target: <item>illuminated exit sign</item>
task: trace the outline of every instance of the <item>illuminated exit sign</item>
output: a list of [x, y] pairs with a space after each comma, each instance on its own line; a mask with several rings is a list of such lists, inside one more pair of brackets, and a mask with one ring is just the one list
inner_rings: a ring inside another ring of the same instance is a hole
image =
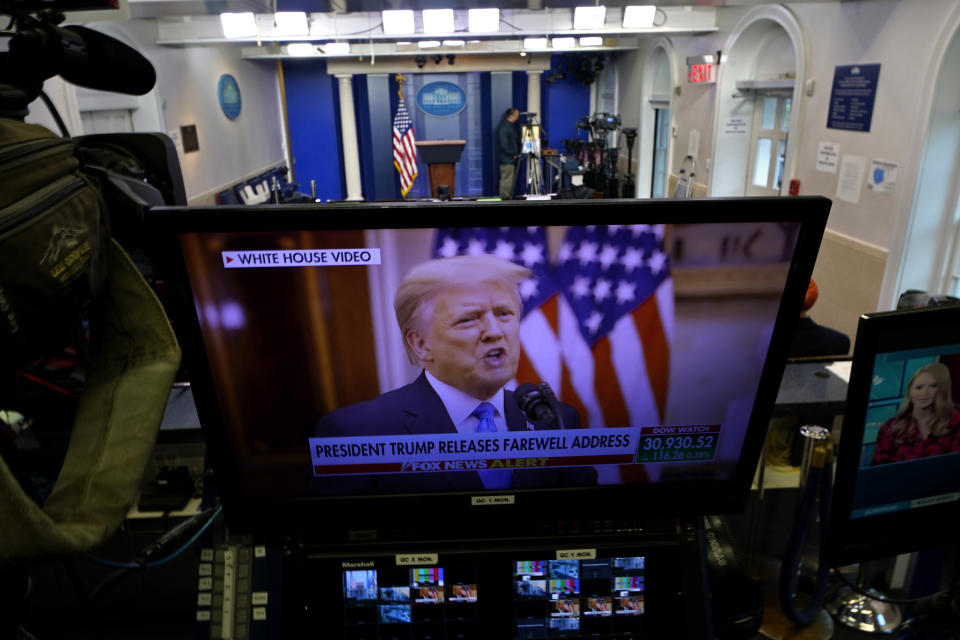
[[687, 58], [688, 74], [688, 82], [697, 84], [716, 83], [716, 72], [717, 70], [716, 57], [712, 55], [705, 55], [703, 56], [693, 56]]

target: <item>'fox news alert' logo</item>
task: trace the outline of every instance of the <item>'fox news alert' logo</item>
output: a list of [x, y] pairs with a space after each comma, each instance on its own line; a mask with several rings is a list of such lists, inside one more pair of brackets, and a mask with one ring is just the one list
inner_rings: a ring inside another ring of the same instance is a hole
[[451, 471], [463, 471], [493, 469], [509, 469], [535, 467], [546, 467], [547, 457], [529, 458], [483, 460], [457, 460], [435, 461], [404, 461], [401, 468], [401, 472], [428, 472]]

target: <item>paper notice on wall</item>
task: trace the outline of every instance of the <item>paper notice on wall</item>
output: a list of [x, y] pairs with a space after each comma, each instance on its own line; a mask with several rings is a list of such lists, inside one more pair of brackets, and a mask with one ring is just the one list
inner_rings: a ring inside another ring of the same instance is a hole
[[181, 135], [179, 129], [168, 131], [167, 135], [171, 138], [178, 153], [181, 157], [185, 154]]
[[849, 155], [845, 155], [841, 157], [840, 170], [836, 194], [837, 198], [854, 204], [858, 204], [866, 166], [866, 158], [861, 156]]
[[747, 118], [743, 117], [731, 116], [724, 121], [723, 128], [723, 134], [744, 134], [748, 133], [749, 127], [749, 122]]
[[870, 170], [867, 177], [867, 188], [877, 193], [888, 195], [892, 194], [896, 182], [897, 174], [898, 164], [893, 162], [877, 159], [872, 159], [870, 166]]
[[839, 149], [839, 145], [836, 143], [821, 141], [819, 144], [816, 165], [816, 170], [833, 174], [836, 174], [838, 169]]

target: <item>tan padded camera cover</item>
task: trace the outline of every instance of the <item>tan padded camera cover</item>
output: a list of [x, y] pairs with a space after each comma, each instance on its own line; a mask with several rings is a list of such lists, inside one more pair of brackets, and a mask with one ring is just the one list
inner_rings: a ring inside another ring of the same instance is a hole
[[119, 527], [136, 499], [142, 476], [153, 447], [171, 387], [180, 361], [180, 349], [161, 304], [123, 249], [114, 240], [105, 285], [92, 304], [90, 320], [92, 361], [79, 401], [66, 457], [54, 489], [42, 509], [22, 491], [15, 477], [0, 458], [0, 564], [85, 552], [106, 540]]

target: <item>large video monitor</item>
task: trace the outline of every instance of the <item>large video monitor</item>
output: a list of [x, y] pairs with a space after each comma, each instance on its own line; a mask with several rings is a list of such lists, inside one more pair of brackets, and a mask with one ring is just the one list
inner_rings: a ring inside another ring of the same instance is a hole
[[746, 498], [830, 205], [823, 198], [668, 201], [579, 201], [156, 209], [150, 217], [171, 289], [182, 291], [186, 307], [175, 314], [198, 410], [227, 516], [235, 528], [337, 540], [366, 535], [382, 539], [539, 535], [538, 522], [586, 523], [738, 510]]
[[956, 403], [960, 396], [960, 306], [876, 313], [860, 317], [838, 455], [827, 551], [831, 564], [842, 565], [957, 543], [949, 525], [960, 515], [960, 408]]

